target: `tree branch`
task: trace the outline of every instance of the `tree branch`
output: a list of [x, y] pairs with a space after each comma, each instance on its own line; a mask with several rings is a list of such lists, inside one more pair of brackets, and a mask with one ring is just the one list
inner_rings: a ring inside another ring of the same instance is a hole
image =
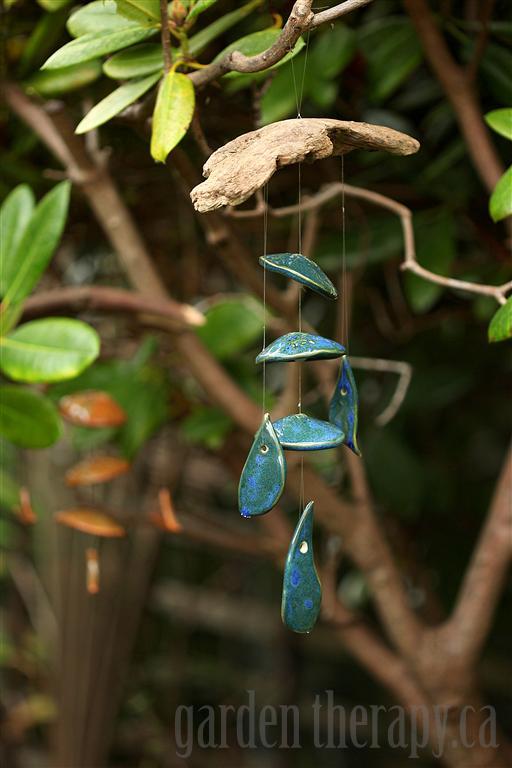
[[76, 287], [64, 287], [51, 291], [39, 292], [31, 296], [25, 301], [23, 309], [23, 317], [29, 318], [43, 316], [54, 312], [67, 311], [99, 310], [109, 312], [145, 313], [149, 315], [155, 315], [166, 318], [175, 322], [178, 328], [198, 327], [205, 324], [205, 318], [202, 313], [191, 305], [181, 304], [170, 298], [165, 301], [151, 299], [133, 292], [115, 288], [91, 285]]
[[466, 668], [471, 668], [478, 657], [489, 631], [494, 613], [512, 557], [512, 443], [508, 451], [495, 491], [487, 519], [467, 570], [453, 614], [445, 628], [445, 637], [453, 652], [464, 661]]
[[492, 192], [504, 169], [495, 150], [484, 122], [477, 96], [472, 86], [470, 77], [454, 60], [433, 16], [427, 0], [403, 0], [406, 9], [418, 33], [429, 63], [453, 108], [462, 133], [465, 139], [474, 166], [488, 190]]

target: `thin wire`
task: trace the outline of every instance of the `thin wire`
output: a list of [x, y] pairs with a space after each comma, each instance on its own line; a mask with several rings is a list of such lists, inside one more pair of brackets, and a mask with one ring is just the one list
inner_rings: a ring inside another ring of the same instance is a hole
[[[301, 78], [300, 93], [298, 92], [293, 59], [291, 60], [292, 68], [292, 75], [297, 111], [297, 120], [302, 118], [301, 111], [304, 89], [308, 57], [310, 31], [308, 31], [306, 41], [306, 48]], [[298, 234], [297, 238], [298, 244], [298, 253], [302, 253], [302, 193], [301, 189], [302, 183], [301, 164], [299, 161], [298, 168]], [[305, 496], [304, 481], [304, 460], [301, 454], [300, 463], [299, 511], [300, 516], [304, 509]], [[302, 363], [298, 360], [298, 413], [302, 414]], [[302, 290], [299, 284], [298, 299], [298, 330], [302, 333]]]
[[346, 290], [346, 227], [345, 204], [345, 191], [344, 168], [344, 156], [341, 154], [341, 177], [342, 191], [341, 195], [342, 231], [342, 295], [341, 299], [343, 303], [342, 308], [342, 320], [341, 339], [342, 343], [346, 348], [348, 354], [349, 348], [349, 321], [348, 298]]
[[[267, 253], [268, 225], [268, 184], [265, 184], [263, 193], [264, 199], [263, 232], [263, 254], [265, 260]], [[266, 261], [264, 261], [263, 268], [263, 321], [262, 344], [263, 351], [266, 346], [267, 305], [266, 296], [266, 280], [267, 274]], [[262, 418], [266, 411], [266, 361], [264, 360], [262, 364]]]

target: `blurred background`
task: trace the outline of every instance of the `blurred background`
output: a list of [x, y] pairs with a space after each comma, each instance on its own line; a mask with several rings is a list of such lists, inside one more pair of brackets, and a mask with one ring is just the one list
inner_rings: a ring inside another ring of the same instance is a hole
[[[1, 700], [2, 763], [11, 768], [55, 767], [58, 753], [70, 755], [68, 765], [156, 768], [186, 766], [394, 766], [406, 765], [408, 755], [400, 750], [314, 749], [311, 705], [315, 695], [333, 689], [337, 704], [394, 704], [393, 698], [347, 654], [333, 630], [320, 624], [310, 636], [295, 636], [280, 625], [281, 572], [272, 559], [250, 545], [256, 527], [238, 518], [237, 483], [249, 443], [227, 414], [214, 404], [184, 366], [171, 334], [142, 326], [137, 317], [88, 311], [81, 314], [101, 334], [101, 358], [77, 378], [48, 388], [53, 402], [71, 393], [96, 388], [110, 393], [129, 415], [124, 427], [93, 430], [67, 425], [62, 439], [48, 450], [23, 452], [2, 441]], [[350, 317], [349, 346], [351, 355], [405, 362], [412, 367], [412, 379], [396, 414], [384, 426], [379, 420], [397, 389], [395, 372], [355, 369], [360, 395], [360, 442], [377, 514], [390, 541], [414, 607], [432, 624], [449, 612], [488, 507], [510, 435], [512, 361], [509, 342], [489, 344], [486, 329], [498, 306], [492, 298], [454, 292], [399, 271], [404, 252], [400, 222], [393, 214], [346, 197], [346, 273], [341, 281], [342, 228], [339, 198], [322, 207], [309, 242], [310, 254], [345, 291], [338, 308], [309, 293], [304, 297], [303, 316], [327, 337], [339, 338], [341, 321]], [[489, 213], [489, 194], [476, 172], [450, 103], [427, 63], [413, 24], [399, 1], [382, 0], [312, 33], [301, 53], [270, 76], [232, 79], [198, 93], [198, 113], [203, 134], [212, 150], [259, 125], [297, 115], [294, 79], [303, 85], [302, 117], [325, 116], [390, 126], [420, 139], [421, 151], [407, 159], [357, 150], [344, 157], [344, 181], [388, 195], [413, 209], [419, 263], [437, 273], [497, 286], [511, 278], [506, 223], [494, 224]], [[128, 114], [87, 135], [88, 147], [100, 150], [173, 298], [198, 307], [208, 319], [197, 335], [243, 390], [260, 403], [262, 374], [254, 362], [262, 341], [263, 306], [207, 240], [178, 168], [187, 162], [198, 182], [206, 148], [190, 132], [165, 167], [152, 162], [147, 138]], [[62, 91], [36, 74], [44, 59], [69, 39], [65, 25], [73, 3], [49, 13], [33, 0], [3, 3], [3, 73], [38, 101], [63, 102], [74, 124], [112, 88], [101, 72]], [[188, 759], [177, 758], [173, 716], [179, 705], [247, 704], [247, 690], [255, 690], [257, 705], [297, 703], [301, 708], [301, 750], [196, 749]], [[508, 2], [431, 2], [451, 54], [464, 66], [474, 60], [474, 81], [483, 113], [512, 104], [512, 25]], [[75, 190], [62, 242], [38, 290], [85, 285], [129, 287], [117, 258], [80, 190]], [[0, 196], [24, 181], [39, 199], [64, 176], [57, 160], [23, 122], [3, 105], [0, 120], [3, 149]], [[509, 581], [479, 670], [484, 700], [496, 707], [500, 726], [509, 732], [512, 721]], [[85, 588], [85, 560], [91, 537], [54, 523], [56, 511], [84, 505], [110, 509], [128, 530], [127, 538], [99, 540], [100, 591], [92, 596]], [[100, 452], [129, 459], [131, 472], [103, 486], [68, 488], [64, 474], [80, 460]], [[378, 625], [364, 576], [343, 557], [336, 571], [337, 590], [348, 607]], [[206, 63], [237, 38], [275, 23], [269, 12], [287, 17], [292, 3], [275, 1], [260, 8], [213, 42], [200, 59]], [[301, 167], [303, 196], [341, 178], [341, 160], [334, 158]], [[316, 471], [341, 495], [347, 487], [347, 470], [339, 449], [311, 456]], [[279, 252], [297, 248], [297, 216], [267, 221], [268, 251]], [[229, 225], [256, 262], [263, 248], [264, 222], [259, 218], [229, 219]], [[276, 207], [298, 202], [297, 166], [276, 173], [269, 186], [269, 202]], [[162, 532], [154, 522], [161, 488], [169, 488], [184, 533]], [[302, 384], [307, 412], [324, 419], [325, 408], [319, 383], [308, 373]], [[29, 488], [37, 524], [24, 526], [14, 512], [21, 487]], [[267, 369], [269, 406], [276, 403], [286, 382], [285, 365]], [[319, 527], [314, 538], [319, 560], [337, 544]], [[510, 142], [495, 133], [491, 138], [504, 165], [510, 162]], [[294, 496], [285, 493], [280, 506], [292, 524], [298, 511]], [[221, 0], [204, 17], [210, 22], [238, 4]], [[427, 753], [416, 764], [434, 765]], [[280, 315], [270, 309], [270, 329]]]

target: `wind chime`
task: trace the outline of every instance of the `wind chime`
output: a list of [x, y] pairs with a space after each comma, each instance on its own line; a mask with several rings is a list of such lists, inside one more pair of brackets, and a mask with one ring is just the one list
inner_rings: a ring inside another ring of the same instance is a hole
[[[284, 334], [266, 347], [264, 334], [264, 347], [256, 359], [256, 363], [264, 365], [276, 362], [296, 363], [341, 358], [341, 364], [337, 383], [329, 406], [329, 421], [318, 420], [302, 412], [300, 382], [298, 412], [272, 422], [269, 413], [265, 413], [242, 472], [239, 485], [239, 507], [241, 515], [248, 518], [267, 513], [277, 504], [284, 490], [286, 478], [286, 460], [284, 451], [311, 451], [332, 449], [344, 444], [359, 455], [357, 441], [358, 399], [356, 385], [345, 347], [334, 340], [302, 331], [301, 297], [299, 293], [299, 331]], [[314, 500], [304, 505], [302, 487], [300, 517], [290, 544], [284, 570], [281, 614], [284, 624], [294, 632], [309, 633], [315, 625], [321, 607], [321, 587], [314, 561], [312, 536], [313, 530]], [[318, 265], [302, 253], [264, 254], [259, 260], [265, 272], [275, 272], [299, 283], [299, 292], [305, 288], [314, 291], [327, 299], [336, 300], [338, 296], [335, 286]], [[299, 247], [300, 243], [300, 218], [299, 214]]]

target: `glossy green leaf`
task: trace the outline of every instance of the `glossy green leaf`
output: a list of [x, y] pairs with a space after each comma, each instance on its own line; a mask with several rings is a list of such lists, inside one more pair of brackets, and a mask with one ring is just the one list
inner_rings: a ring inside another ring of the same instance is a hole
[[0, 270], [0, 295], [5, 296], [8, 283], [8, 277], [12, 275], [16, 269], [15, 258], [17, 248], [32, 215], [35, 203], [32, 191], [27, 185], [22, 184], [15, 188], [4, 201], [0, 210], [0, 259], [2, 266]]
[[145, 93], [160, 79], [160, 73], [156, 73], [142, 79], [131, 81], [119, 87], [92, 108], [79, 124], [76, 129], [76, 134], [83, 134], [107, 122], [126, 108], [133, 103]]
[[249, 0], [251, 1], [237, 9], [229, 13], [224, 14], [209, 25], [189, 38], [189, 51], [191, 56], [197, 56], [215, 39], [249, 15], [254, 9], [262, 5], [263, 0]]
[[99, 336], [94, 329], [82, 321], [64, 318], [46, 318], [39, 320], [35, 320], [22, 325], [8, 335], [0, 339], [0, 368], [4, 374], [14, 380], [33, 383], [62, 381], [78, 375], [97, 358], [100, 348]]
[[47, 194], [38, 204], [20, 240], [15, 253], [3, 266], [5, 286], [4, 301], [6, 305], [15, 304], [23, 299], [32, 291], [49, 262], [58, 244], [63, 231], [66, 220], [69, 202], [70, 182], [62, 182]]
[[110, 30], [86, 34], [68, 43], [54, 53], [44, 64], [42, 69], [55, 69], [90, 60], [98, 57], [127, 47], [135, 43], [140, 42], [153, 34], [155, 29], [138, 27], [129, 27], [111, 31]]
[[194, 4], [192, 8], [189, 12], [187, 16], [187, 23], [194, 21], [199, 15], [209, 9], [213, 5], [218, 1], [216, 0], [197, 0]]
[[36, 92], [39, 95], [45, 97], [52, 97], [83, 88], [98, 79], [102, 73], [102, 66], [100, 60], [93, 60], [57, 69], [43, 70], [36, 73], [30, 78], [25, 83], [27, 90]]
[[161, 45], [149, 43], [131, 47], [131, 48], [113, 55], [103, 65], [103, 71], [109, 77], [118, 80], [125, 80], [148, 75], [154, 72], [161, 72], [163, 69], [163, 57]]
[[497, 109], [490, 112], [485, 115], [485, 119], [488, 125], [496, 132], [508, 139], [512, 140], [512, 108], [504, 108], [500, 109]]
[[160, 12], [160, 0], [115, 0], [117, 8], [117, 13], [125, 18], [135, 22], [142, 26], [152, 26], [159, 25], [161, 21]]
[[165, 76], [159, 89], [153, 116], [151, 144], [151, 155], [157, 162], [165, 162], [168, 155], [181, 140], [187, 131], [193, 116], [195, 105], [195, 91], [191, 80], [186, 75], [172, 71]]
[[508, 298], [506, 303], [500, 307], [492, 319], [488, 331], [488, 337], [490, 342], [498, 342], [512, 338], [512, 296]]
[[249, 296], [242, 296], [221, 301], [207, 310], [205, 314], [207, 320], [205, 325], [197, 329], [198, 335], [211, 352], [219, 359], [226, 360], [236, 355], [258, 340], [261, 336], [264, 317], [263, 308], [255, 299]]
[[497, 222], [511, 215], [512, 215], [512, 165], [508, 169], [499, 180], [491, 196], [489, 204], [489, 209], [492, 219]]
[[76, 38], [89, 34], [110, 31], [119, 31], [120, 29], [133, 28], [139, 26], [134, 22], [122, 17], [118, 14], [115, 0], [95, 0], [79, 8], [70, 16], [66, 27], [71, 35]]
[[387, 19], [376, 19], [361, 29], [359, 37], [361, 47], [367, 61], [369, 84], [369, 96], [373, 101], [380, 102], [384, 101], [395, 92], [419, 64], [422, 58], [422, 49], [413, 26], [411, 22], [403, 18], [391, 17]]
[[45, 397], [22, 387], [10, 386], [1, 386], [0, 391], [0, 434], [17, 445], [26, 448], [45, 448], [58, 440], [62, 431], [62, 427], [59, 415], [53, 403]]

